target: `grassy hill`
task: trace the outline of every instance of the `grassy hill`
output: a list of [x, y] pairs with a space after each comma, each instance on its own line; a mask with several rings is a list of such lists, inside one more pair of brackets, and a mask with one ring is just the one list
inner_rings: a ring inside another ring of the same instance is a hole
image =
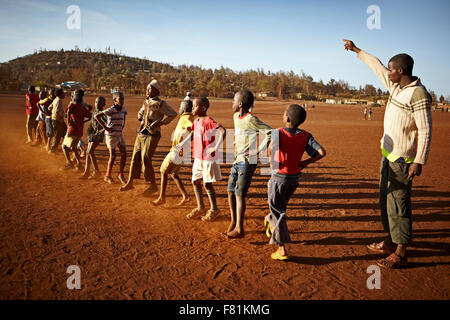
[[5, 63], [0, 64], [0, 90], [20, 90], [25, 83], [37, 86], [47, 85], [52, 86], [68, 81], [77, 81], [87, 84], [90, 91], [108, 91], [113, 87], [119, 87], [121, 91], [130, 94], [143, 94], [148, 83], [155, 78], [159, 80], [163, 87], [162, 95], [182, 98], [187, 91], [191, 91], [196, 95], [205, 95], [213, 97], [232, 97], [235, 92], [244, 88], [249, 89], [259, 96], [300, 99], [307, 100], [323, 100], [334, 97], [366, 99], [376, 101], [386, 94], [370, 85], [360, 86], [358, 90], [342, 80], [338, 81], [332, 79], [327, 83], [313, 81], [312, 77], [303, 73], [299, 75], [292, 71], [272, 73], [261, 69], [236, 72], [228, 68], [208, 69], [197, 66], [182, 65], [177, 67], [141, 58], [129, 57], [119, 54], [107, 52], [97, 52], [89, 49], [83, 51], [77, 50], [66, 50], [53, 51], [41, 50], [32, 54], [17, 58]]

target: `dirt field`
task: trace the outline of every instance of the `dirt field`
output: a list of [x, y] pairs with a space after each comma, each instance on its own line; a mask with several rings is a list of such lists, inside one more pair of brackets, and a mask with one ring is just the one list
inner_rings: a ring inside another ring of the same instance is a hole
[[[118, 192], [119, 186], [106, 184], [103, 180], [89, 181], [79, 180], [80, 173], [58, 171], [64, 163], [62, 153], [52, 156], [37, 148], [26, 145], [24, 96], [0, 95], [0, 149], [0, 299], [450, 299], [450, 276], [450, 113], [433, 112], [433, 136], [428, 164], [424, 168], [422, 176], [415, 179], [413, 189], [413, 218], [414, 242], [409, 251], [409, 265], [408, 269], [381, 272], [381, 290], [368, 290], [366, 269], [384, 255], [368, 252], [366, 245], [383, 237], [378, 207], [378, 183], [383, 110], [374, 109], [373, 121], [363, 121], [363, 106], [329, 106], [318, 104], [303, 126], [327, 149], [328, 156], [305, 170], [298, 189], [288, 208], [288, 224], [293, 242], [288, 248], [294, 258], [289, 262], [278, 262], [270, 260], [270, 253], [274, 251], [263, 231], [263, 218], [267, 213], [267, 176], [260, 175], [258, 169], [249, 192], [246, 219], [246, 238], [228, 241], [219, 234], [227, 228], [229, 221], [226, 186], [230, 165], [222, 165], [223, 180], [215, 186], [223, 216], [211, 223], [184, 220], [185, 214], [195, 206], [195, 200], [182, 209], [169, 204], [157, 209], [141, 194], [145, 187], [142, 180], [138, 180], [135, 189], [124, 193]], [[271, 126], [280, 128], [282, 112], [289, 102], [255, 102], [254, 113]], [[138, 124], [135, 115], [144, 98], [126, 97], [125, 104], [129, 115], [125, 131], [128, 150], [127, 172]], [[232, 128], [231, 100], [213, 101], [209, 114], [228, 128]], [[154, 161], [159, 182], [159, 166], [168, 150], [171, 131], [177, 125], [175, 121], [165, 128]], [[68, 290], [66, 268], [77, 264], [81, 269], [81, 290]], [[192, 187], [189, 183], [191, 168], [187, 166], [180, 172], [189, 193], [193, 196]], [[101, 171], [106, 171], [107, 150], [103, 144], [98, 151]], [[169, 203], [176, 203], [180, 198], [171, 180], [168, 187]], [[180, 99], [168, 99], [169, 103], [178, 109]], [[117, 174], [118, 159], [112, 173]], [[86, 99], [93, 104], [94, 96]]]

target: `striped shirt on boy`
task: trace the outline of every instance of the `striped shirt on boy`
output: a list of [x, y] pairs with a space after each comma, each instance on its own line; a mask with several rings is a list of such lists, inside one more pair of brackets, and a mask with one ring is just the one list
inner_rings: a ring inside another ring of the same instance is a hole
[[125, 124], [125, 120], [127, 112], [124, 106], [119, 110], [118, 106], [114, 105], [104, 111], [103, 112], [107, 119], [107, 121], [106, 126], [109, 128], [113, 128], [111, 132], [106, 131], [105, 134], [111, 136], [120, 136], [122, 133], [123, 128]]

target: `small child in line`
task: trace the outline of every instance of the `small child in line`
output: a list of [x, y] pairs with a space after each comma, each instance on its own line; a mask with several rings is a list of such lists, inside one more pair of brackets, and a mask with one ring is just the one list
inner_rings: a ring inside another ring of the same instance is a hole
[[194, 115], [192, 113], [193, 103], [189, 100], [185, 100], [181, 102], [179, 111], [180, 117], [172, 137], [172, 147], [162, 163], [160, 168], [161, 176], [161, 186], [159, 198], [152, 202], [155, 205], [160, 205], [166, 202], [165, 196], [167, 185], [168, 176], [171, 176], [179, 190], [182, 196], [181, 201], [176, 205], [180, 206], [191, 200], [186, 191], [178, 174], [182, 166], [183, 150], [179, 150], [175, 147], [182, 142], [191, 132], [194, 119]]
[[48, 105], [45, 107], [40, 107], [40, 110], [44, 113], [45, 117], [45, 124], [47, 140], [46, 149], [47, 153], [50, 149], [51, 141], [54, 135], [54, 132], [52, 122], [52, 114], [51, 110], [49, 110], [50, 105], [52, 104], [56, 97], [56, 89], [52, 87], [49, 91], [48, 100]]
[[48, 96], [48, 92], [46, 91], [41, 91], [39, 94], [39, 99], [40, 99], [37, 105], [39, 109], [39, 113], [36, 119], [37, 123], [36, 132], [36, 138], [34, 142], [33, 141], [32, 146], [37, 146], [41, 144], [46, 145], [47, 143], [46, 126], [45, 121], [46, 115], [43, 110], [46, 109], [49, 105], [51, 101]]
[[[81, 164], [80, 157], [78, 151], [78, 144], [83, 134], [83, 130], [85, 119], [91, 119], [91, 113], [82, 105], [84, 93], [84, 91], [80, 89], [75, 91], [73, 101], [69, 104], [67, 112], [67, 116], [68, 126], [67, 130], [62, 146], [63, 152], [66, 160], [66, 164], [64, 166], [61, 170], [67, 170], [75, 168], [77, 170], [81, 169]], [[70, 157], [70, 151], [74, 153], [76, 163], [74, 167], [74, 165]]]
[[33, 136], [36, 136], [36, 128], [37, 124], [36, 120], [39, 110], [37, 104], [39, 100], [39, 96], [35, 92], [35, 86], [30, 86], [26, 95], [26, 111], [27, 119], [26, 123], [27, 137], [27, 143], [32, 143], [33, 139]]
[[[105, 131], [105, 135], [106, 145], [109, 151], [109, 159], [106, 173], [104, 179], [107, 183], [112, 184], [114, 181], [111, 176], [113, 166], [116, 156], [116, 148], [118, 147], [121, 155], [119, 173], [118, 178], [122, 184], [126, 183], [124, 176], [124, 170], [126, 163], [126, 143], [123, 135], [123, 131], [125, 124], [127, 111], [124, 105], [124, 96], [122, 92], [115, 92], [113, 95], [113, 99], [114, 105], [104, 111], [101, 111], [96, 114], [95, 118]], [[106, 124], [102, 118], [106, 115]]]
[[[243, 90], [235, 94], [232, 108], [234, 115], [233, 114], [235, 132], [234, 147], [234, 162], [231, 169], [227, 187], [231, 218], [231, 222], [225, 235], [231, 239], [244, 237], [244, 219], [246, 207], [246, 196], [251, 183], [252, 178], [257, 166], [257, 155], [270, 143], [271, 127], [264, 123], [251, 112], [253, 108], [254, 96], [249, 90]], [[255, 154], [251, 154], [251, 148], [256, 147], [259, 133], [266, 133], [265, 138], [257, 149]]]
[[63, 100], [65, 97], [64, 89], [60, 88], [56, 90], [56, 97], [51, 104], [49, 108], [52, 114], [51, 118], [52, 120], [52, 125], [54, 136], [50, 147], [49, 154], [54, 154], [56, 149], [60, 145], [61, 139], [64, 135], [67, 129], [64, 118], [65, 117], [65, 113], [63, 105]]
[[[210, 106], [208, 98], [204, 97], [195, 99], [193, 105], [193, 114], [198, 117], [193, 123], [192, 127], [193, 147], [193, 155], [194, 161], [192, 169], [192, 181], [197, 202], [197, 208], [193, 209], [185, 218], [189, 219], [201, 217], [202, 221], [213, 221], [221, 214], [216, 202], [216, 196], [213, 183], [222, 179], [220, 168], [220, 164], [216, 160], [217, 158], [216, 153], [221, 146], [226, 132], [225, 128], [206, 114]], [[202, 181], [210, 202], [210, 209], [206, 212], [205, 206], [203, 201], [202, 186]]]
[[[325, 149], [318, 143], [315, 140], [311, 134], [298, 128], [306, 120], [306, 110], [297, 104], [291, 104], [285, 111], [283, 117], [283, 123], [285, 128], [276, 129], [272, 134], [272, 139], [269, 149], [272, 171], [272, 175], [268, 183], [268, 200], [270, 212], [264, 219], [267, 237], [270, 237], [270, 244], [276, 244], [279, 246], [277, 251], [271, 254], [271, 258], [275, 260], [286, 260], [290, 258], [287, 254], [285, 244], [291, 242], [286, 220], [286, 209], [289, 201], [298, 186], [298, 182], [302, 169], [324, 157], [326, 153]], [[301, 160], [305, 151], [310, 157], [309, 159]]]
[[[106, 104], [106, 100], [103, 96], [98, 96], [95, 101], [95, 107], [90, 124], [87, 131], [88, 141], [88, 145], [86, 155], [85, 169], [81, 179], [95, 179], [99, 174], [99, 170], [95, 154], [95, 150], [99, 144], [103, 142], [104, 138], [104, 133], [105, 131], [98, 121], [96, 119], [96, 115], [101, 112], [102, 112]], [[90, 174], [90, 166], [91, 162], [93, 164], [94, 170], [92, 174]], [[105, 114], [101, 118], [103, 122], [107, 121]]]

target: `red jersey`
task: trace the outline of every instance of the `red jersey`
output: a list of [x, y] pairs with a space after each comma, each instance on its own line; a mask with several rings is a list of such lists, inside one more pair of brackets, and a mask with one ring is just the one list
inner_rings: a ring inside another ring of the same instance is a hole
[[91, 113], [80, 103], [71, 103], [68, 107], [67, 114], [68, 112], [68, 125], [67, 134], [70, 134], [79, 137], [83, 136], [84, 119], [86, 118], [91, 119]]
[[[32, 94], [27, 93], [26, 96], [26, 114], [29, 115], [38, 115], [39, 111], [37, 104], [39, 101], [39, 96], [35, 93], [30, 93]], [[30, 99], [31, 101], [31, 106], [30, 103]]]
[[197, 159], [204, 160], [213, 160], [215, 156], [215, 151], [210, 154], [206, 150], [209, 146], [215, 142], [215, 138], [216, 130], [220, 125], [209, 116], [204, 117], [195, 119], [192, 126], [193, 138], [193, 157]]
[[304, 152], [305, 152], [309, 137], [309, 133], [303, 130], [298, 133], [294, 134], [289, 132], [282, 128], [277, 129], [279, 137], [279, 148], [274, 150], [274, 160], [279, 163], [279, 167], [277, 173], [285, 175], [294, 175], [299, 174], [301, 170], [300, 163]]

